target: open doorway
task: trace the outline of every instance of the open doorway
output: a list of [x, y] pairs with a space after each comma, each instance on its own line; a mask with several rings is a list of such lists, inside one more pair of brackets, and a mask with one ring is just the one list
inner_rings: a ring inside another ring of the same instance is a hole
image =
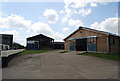
[[85, 39], [76, 39], [76, 51], [87, 51], [87, 38], [83, 38]]

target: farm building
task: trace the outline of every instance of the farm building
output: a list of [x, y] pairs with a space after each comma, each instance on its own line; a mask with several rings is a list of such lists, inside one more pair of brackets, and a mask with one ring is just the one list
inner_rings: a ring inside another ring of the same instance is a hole
[[13, 35], [7, 34], [0, 34], [0, 50], [7, 50], [12, 49], [13, 39]]
[[53, 46], [55, 50], [56, 49], [64, 49], [64, 42], [54, 42]]
[[54, 41], [54, 39], [46, 36], [42, 34], [37, 35], [32, 37], [27, 38], [27, 44], [26, 48], [29, 50], [39, 50], [52, 49], [53, 47], [53, 45], [52, 45]]
[[79, 27], [78, 29], [64, 39], [65, 43], [65, 50], [69, 50], [82, 51], [87, 51], [102, 52], [110, 52], [108, 53], [116, 52], [120, 52], [120, 36], [117, 36], [117, 35], [106, 32], [96, 30], [84, 27]]

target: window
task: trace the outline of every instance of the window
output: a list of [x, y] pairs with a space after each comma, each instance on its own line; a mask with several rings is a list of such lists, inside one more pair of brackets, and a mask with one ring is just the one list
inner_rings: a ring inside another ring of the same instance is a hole
[[96, 38], [88, 38], [87, 41], [88, 44], [95, 43], [96, 43]]

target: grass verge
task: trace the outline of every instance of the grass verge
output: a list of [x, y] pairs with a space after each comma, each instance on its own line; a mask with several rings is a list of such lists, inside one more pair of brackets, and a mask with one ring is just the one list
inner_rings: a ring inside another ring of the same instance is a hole
[[58, 52], [61, 53], [67, 53], [69, 51], [60, 51], [62, 52]]
[[48, 52], [51, 50], [25, 50], [17, 54], [17, 56], [25, 55], [32, 54], [38, 54]]
[[79, 53], [76, 55], [84, 55], [93, 56], [97, 57], [111, 60], [118, 61], [120, 62], [120, 57], [119, 53], [95, 53], [88, 52], [84, 53]]

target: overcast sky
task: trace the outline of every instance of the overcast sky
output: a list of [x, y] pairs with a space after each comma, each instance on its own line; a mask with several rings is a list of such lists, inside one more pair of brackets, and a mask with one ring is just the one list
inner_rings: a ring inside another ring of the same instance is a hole
[[14, 34], [14, 41], [15, 41], [23, 45], [26, 45], [26, 38], [32, 36], [39, 34], [41, 34], [41, 33], [51, 37], [55, 39], [55, 41], [63, 41], [64, 38], [74, 31], [80, 26], [96, 29], [113, 33], [118, 34], [118, 3], [116, 2], [81, 2], [81, 0], [65, 0], [62, 2], [9, 2], [6, 0], [6, 2], [4, 2], [0, 3], [0, 33]]

